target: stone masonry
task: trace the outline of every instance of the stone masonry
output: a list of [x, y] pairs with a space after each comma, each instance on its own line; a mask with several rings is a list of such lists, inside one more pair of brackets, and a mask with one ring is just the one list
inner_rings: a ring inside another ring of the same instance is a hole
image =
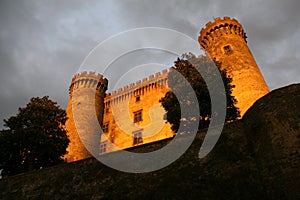
[[[109, 81], [99, 74], [83, 72], [74, 76], [71, 83], [70, 90], [70, 99], [68, 104], [67, 113], [68, 118], [66, 126], [71, 143], [67, 149], [68, 153], [65, 157], [68, 162], [84, 159], [92, 155], [96, 156], [121, 149], [124, 149], [172, 137], [174, 133], [172, 132], [170, 124], [166, 122], [163, 117], [165, 112], [159, 101], [169, 90], [168, 83], [168, 71], [166, 69], [161, 73], [157, 73], [111, 93], [106, 93], [108, 82]], [[234, 86], [233, 93], [238, 102], [237, 107], [241, 110], [241, 117], [255, 101], [269, 92], [269, 90], [259, 69], [247, 45], [246, 34], [243, 28], [237, 20], [225, 17], [222, 19], [217, 17], [214, 22], [207, 23], [205, 28], [201, 30], [198, 41], [201, 46], [212, 59], [216, 62], [221, 63], [221, 68], [226, 70], [228, 75], [232, 77]]]

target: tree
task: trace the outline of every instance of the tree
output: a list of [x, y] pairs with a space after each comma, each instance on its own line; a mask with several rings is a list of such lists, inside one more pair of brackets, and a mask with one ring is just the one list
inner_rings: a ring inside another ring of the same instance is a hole
[[34, 169], [42, 168], [54, 165], [63, 162], [62, 156], [67, 153], [66, 149], [69, 143], [69, 140], [66, 133], [66, 130], [63, 128], [67, 119], [65, 111], [58, 106], [56, 102], [51, 101], [48, 96], [41, 98], [38, 97], [32, 98], [25, 108], [19, 108], [18, 114], [3, 121], [6, 123], [3, 125], [9, 128], [0, 132], [0, 163], [4, 169], [5, 173], [10, 175]]
[[[211, 101], [206, 81], [209, 81], [211, 86], [215, 84], [217, 74], [214, 73], [215, 63], [205, 56], [197, 57], [191, 53], [189, 54], [185, 54], [174, 62], [175, 64], [174, 70], [169, 73], [168, 78], [168, 84], [171, 89], [160, 101], [167, 113], [166, 114], [167, 121], [171, 124], [171, 128], [176, 133], [180, 124], [188, 128], [195, 118], [199, 119], [199, 124], [198, 129], [209, 127], [208, 126], [212, 116], [211, 109]], [[224, 105], [227, 109], [225, 121], [230, 122], [236, 120], [240, 115], [238, 108], [235, 106], [237, 101], [233, 95], [232, 97], [232, 89], [235, 86], [231, 84], [232, 78], [228, 77], [225, 70], [221, 70], [218, 68], [224, 84], [226, 94], [217, 94], [220, 95], [226, 95], [227, 102]], [[181, 116], [181, 109], [187, 110], [190, 115], [188, 120], [185, 116]], [[191, 93], [188, 89], [188, 85], [192, 87], [193, 91], [196, 95], [197, 99], [191, 98]], [[195, 110], [196, 103], [199, 105], [200, 111], [200, 116]], [[199, 71], [205, 72], [206, 82], [203, 78]], [[216, 115], [219, 113], [212, 113]], [[221, 63], [217, 63], [218, 66]]]

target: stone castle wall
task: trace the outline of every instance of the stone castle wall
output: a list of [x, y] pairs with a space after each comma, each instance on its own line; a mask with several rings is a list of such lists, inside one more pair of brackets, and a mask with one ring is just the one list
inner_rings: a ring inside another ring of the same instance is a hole
[[[92, 72], [88, 73], [84, 72], [80, 74], [75, 75], [70, 86], [70, 98], [67, 110], [68, 119], [66, 125], [71, 143], [68, 148], [67, 161], [73, 161], [82, 159], [90, 156], [90, 154], [97, 155], [147, 143], [171, 137], [173, 136], [170, 125], [163, 118], [165, 112], [159, 101], [169, 90], [168, 83], [168, 71], [165, 70], [161, 73], [157, 73], [141, 80], [119, 89], [109, 94], [105, 93], [108, 82], [102, 75], [97, 75]], [[221, 62], [221, 69], [226, 69], [228, 75], [232, 77], [232, 82], [235, 86], [232, 93], [238, 101], [237, 106], [240, 110], [242, 116], [251, 105], [258, 99], [270, 91], [269, 90], [259, 69], [247, 45], [246, 34], [237, 20], [226, 17], [222, 18], [216, 18], [214, 22], [207, 23], [205, 28], [201, 30], [199, 38], [199, 43], [209, 56], [216, 62]], [[86, 150], [85, 146], [91, 147], [92, 153]]]
[[[69, 89], [70, 95], [70, 99], [68, 103], [67, 112], [68, 119], [66, 122], [66, 127], [70, 141], [70, 143], [67, 149], [68, 153], [65, 157], [68, 162], [79, 160], [86, 158], [90, 156], [90, 152], [85, 148], [87, 146], [92, 149], [96, 152], [99, 146], [100, 138], [98, 135], [103, 118], [103, 101], [108, 82], [102, 75], [97, 75], [93, 72], [87, 73], [83, 72], [80, 74], [76, 74], [73, 78]], [[95, 142], [94, 144], [91, 142]]]
[[[159, 72], [155, 74], [112, 92], [107, 94], [105, 92], [107, 88], [108, 82], [101, 74], [97, 75], [93, 72], [77, 74], [73, 77], [70, 87], [70, 98], [67, 109], [67, 114], [68, 118], [66, 125], [70, 141], [65, 158], [68, 162], [84, 159], [93, 155], [97, 155], [144, 144], [174, 136], [170, 124], [163, 119], [165, 112], [159, 101], [169, 90], [167, 81], [168, 75], [168, 70], [163, 70], [162, 73]], [[141, 111], [141, 120], [134, 123], [135, 111]], [[140, 133], [141, 140], [134, 137], [136, 133]], [[93, 153], [87, 150], [87, 145], [89, 150], [95, 148]]]
[[232, 83], [235, 87], [232, 94], [235, 96], [238, 102], [236, 107], [240, 107], [241, 117], [255, 101], [270, 91], [258, 67], [254, 58], [247, 45], [246, 34], [241, 24], [239, 24], [237, 20], [225, 17], [222, 19], [217, 17], [214, 22], [210, 22], [206, 24], [206, 27], [201, 30], [198, 40], [200, 44], [211, 58], [216, 62], [221, 63], [221, 68], [226, 70], [228, 75], [232, 77]]
[[[158, 101], [169, 91], [167, 77], [168, 79], [168, 71], [164, 69], [162, 73], [157, 73], [146, 78], [141, 81], [138, 81], [116, 91], [113, 91], [112, 94], [108, 94], [104, 101], [104, 116], [103, 123], [104, 127], [103, 130], [108, 129], [104, 137], [101, 137], [101, 143], [106, 146], [106, 151], [101, 153], [104, 153], [114, 151], [118, 149], [122, 149], [147, 143], [171, 137], [173, 136], [170, 124], [163, 119], [165, 113], [164, 109]], [[135, 123], [135, 113], [141, 110], [141, 120]], [[142, 137], [141, 141], [136, 141], [134, 135], [140, 133]], [[108, 140], [115, 144], [111, 145]]]

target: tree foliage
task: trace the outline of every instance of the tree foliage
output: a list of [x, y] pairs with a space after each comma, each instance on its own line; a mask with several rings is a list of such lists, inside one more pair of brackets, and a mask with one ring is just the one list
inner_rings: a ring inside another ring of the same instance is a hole
[[66, 133], [66, 130], [63, 128], [67, 119], [65, 110], [61, 109], [56, 102], [51, 101], [48, 96], [41, 98], [38, 97], [32, 98], [25, 108], [19, 108], [18, 114], [4, 121], [4, 125], [9, 129], [0, 131], [0, 164], [7, 174], [15, 174], [26, 171], [51, 166], [63, 162], [62, 156], [67, 153], [66, 149], [69, 143], [69, 140]]
[[[180, 124], [188, 128], [196, 117], [199, 121], [198, 129], [209, 127], [208, 126], [213, 115], [218, 115], [218, 113], [211, 113], [211, 101], [209, 92], [206, 81], [207, 81], [212, 85], [216, 85], [216, 77], [221, 75], [225, 89], [225, 93], [220, 93], [217, 95], [226, 95], [226, 102], [222, 105], [222, 101], [218, 106], [222, 106], [226, 106], [226, 122], [230, 122], [237, 119], [240, 116], [238, 108], [235, 106], [237, 101], [233, 95], [232, 97], [232, 89], [235, 86], [231, 84], [232, 78], [228, 77], [225, 70], [211, 70], [215, 68], [215, 63], [205, 56], [197, 57], [190, 53], [191, 54], [185, 54], [174, 62], [175, 64], [174, 70], [169, 73], [168, 78], [168, 84], [171, 90], [172, 91], [166, 93], [166, 94], [160, 101], [167, 113], [166, 114], [167, 121], [172, 125], [172, 131], [177, 132]], [[185, 109], [190, 114], [188, 119], [184, 116], [182, 116], [181, 109]], [[195, 110], [196, 104], [198, 104], [200, 111], [200, 116]], [[191, 91], [197, 96], [196, 102], [192, 97]], [[188, 90], [189, 84], [192, 88], [192, 91]], [[205, 74], [199, 74], [200, 71]], [[205, 79], [204, 81], [203, 75], [205, 75]]]

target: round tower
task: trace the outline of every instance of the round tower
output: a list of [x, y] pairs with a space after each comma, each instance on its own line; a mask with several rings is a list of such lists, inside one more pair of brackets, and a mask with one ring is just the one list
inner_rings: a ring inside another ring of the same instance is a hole
[[[105, 92], [107, 89], [108, 81], [100, 74], [95, 74], [95, 72], [84, 72], [75, 75], [72, 80], [69, 90], [70, 98], [68, 103], [67, 112], [66, 110], [68, 119], [66, 122], [66, 128], [70, 141], [70, 143], [67, 149], [68, 153], [65, 157], [68, 163], [70, 162], [83, 159], [91, 156], [90, 153], [94, 154], [99, 150], [99, 146], [101, 129], [103, 118], [104, 100]], [[88, 147], [89, 151], [86, 151]], [[94, 152], [88, 152], [92, 150]]]
[[237, 99], [237, 106], [240, 110], [242, 116], [255, 101], [269, 92], [268, 87], [254, 59], [254, 58], [247, 45], [246, 34], [241, 24], [237, 20], [226, 17], [223, 19], [217, 17], [214, 22], [210, 22], [206, 24], [206, 27], [201, 30], [200, 35], [198, 39], [199, 43], [209, 56], [216, 62], [221, 63], [221, 69], [225, 69], [227, 73], [232, 79], [232, 84], [236, 86], [234, 87], [232, 93]]

